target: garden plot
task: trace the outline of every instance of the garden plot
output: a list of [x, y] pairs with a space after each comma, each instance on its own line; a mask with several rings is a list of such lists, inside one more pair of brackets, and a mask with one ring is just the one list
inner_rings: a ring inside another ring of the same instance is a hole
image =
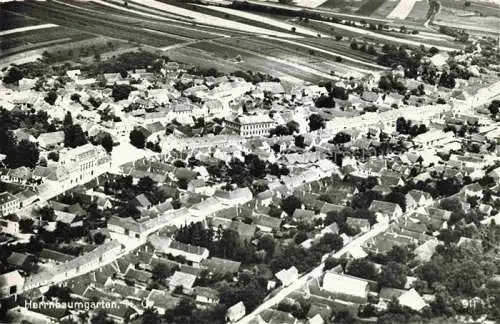
[[416, 2], [420, 1], [424, 1], [422, 0], [400, 0], [396, 7], [393, 10], [387, 17], [387, 18], [392, 19], [397, 19], [404, 20], [409, 15], [413, 8]]

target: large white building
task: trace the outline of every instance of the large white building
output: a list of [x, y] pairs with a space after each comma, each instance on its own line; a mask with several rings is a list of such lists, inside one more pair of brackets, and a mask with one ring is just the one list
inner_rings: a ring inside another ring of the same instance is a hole
[[429, 147], [439, 145], [444, 145], [452, 142], [456, 139], [452, 131], [444, 132], [440, 130], [436, 130], [434, 131], [429, 131], [425, 133], [419, 135], [414, 138], [415, 145], [422, 147]]
[[0, 193], [0, 216], [3, 216], [11, 214], [17, 211], [20, 207], [20, 200], [15, 196], [7, 192], [2, 192], [4, 193]]
[[276, 126], [276, 123], [269, 116], [265, 115], [246, 115], [244, 116], [239, 116], [233, 119], [226, 121], [226, 127], [234, 131], [243, 137], [262, 136], [266, 136], [270, 134], [270, 130]]
[[85, 144], [85, 145], [65, 151], [60, 151], [60, 156], [59, 160], [60, 166], [65, 168], [68, 171], [70, 184], [79, 184], [90, 180], [103, 171], [108, 169], [111, 164], [111, 159], [102, 146], [95, 146], [91, 144]]

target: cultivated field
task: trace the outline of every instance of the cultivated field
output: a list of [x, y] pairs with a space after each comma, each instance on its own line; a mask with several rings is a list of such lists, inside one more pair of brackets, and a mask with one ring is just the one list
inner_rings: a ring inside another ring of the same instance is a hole
[[28, 17], [27, 17], [10, 12], [5, 11], [0, 8], [0, 31], [36, 25], [41, 23], [36, 20]]
[[34, 30], [26, 32], [22, 32], [0, 36], [0, 56], [4, 57], [5, 56], [26, 51], [57, 44], [79, 41], [95, 37], [92, 35], [61, 27], [52, 27], [54, 28], [39, 30]]
[[[486, 31], [492, 33], [500, 34], [500, 17], [490, 16], [483, 17], [471, 14], [471, 12], [458, 9], [454, 9], [443, 7], [436, 16], [434, 22], [438, 25], [442, 25], [474, 31], [480, 31], [478, 32]], [[496, 11], [492, 9], [492, 13]]]
[[356, 14], [369, 16], [371, 15], [381, 7], [384, 3], [389, 1], [383, 0], [372, 0], [364, 3], [356, 12]]
[[387, 17], [387, 18], [392, 19], [397, 19], [402, 20], [406, 19], [412, 10], [416, 2], [423, 1], [421, 0], [400, 0], [396, 7], [393, 10]]

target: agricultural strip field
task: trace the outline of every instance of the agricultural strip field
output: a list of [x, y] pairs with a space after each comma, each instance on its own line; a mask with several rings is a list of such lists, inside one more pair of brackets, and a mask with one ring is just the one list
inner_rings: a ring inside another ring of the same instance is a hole
[[500, 18], [491, 16], [487, 17], [473, 16], [461, 16], [462, 14], [466, 14], [465, 12], [447, 8], [442, 8], [435, 18], [434, 23], [437, 25], [443, 25], [451, 27], [464, 29], [473, 31], [494, 33], [496, 34], [500, 34]]
[[400, 0], [396, 7], [393, 10], [386, 18], [403, 20], [409, 15], [413, 8], [416, 2], [421, 1], [423, 0]]
[[55, 3], [22, 3], [14, 2], [5, 4], [7, 8], [26, 14], [26, 15], [64, 26], [68, 26], [91, 34], [101, 35], [124, 40], [141, 43], [157, 47], [164, 47], [181, 42], [177, 36], [148, 30], [141, 26], [136, 26], [137, 21], [123, 16], [109, 15], [96, 13], [91, 15], [85, 10], [70, 10], [63, 5]]
[[371, 13], [371, 17], [375, 17], [386, 18], [393, 10], [397, 5], [399, 1], [392, 1], [388, 0], [383, 2], [383, 4], [378, 7], [375, 11]]
[[[166, 3], [183, 8], [189, 10], [193, 10], [197, 12], [209, 15], [215, 17], [232, 21], [257, 27], [286, 33], [290, 32], [290, 28], [282, 28], [278, 26], [266, 24], [266, 23], [246, 18], [236, 14], [232, 14], [214, 9], [209, 6], [194, 4], [176, 1], [166, 1]], [[271, 17], [271, 15], [262, 14], [262, 16]], [[281, 20], [280, 18], [276, 20]]]
[[165, 3], [153, 0], [143, 0], [141, 1], [132, 1], [130, 2], [135, 3], [162, 11], [167, 12], [171, 12], [180, 15], [193, 17], [193, 22], [209, 25], [234, 29], [251, 33], [264, 34], [273, 34], [282, 37], [300, 37], [291, 33], [278, 32], [276, 31], [270, 32], [266, 28], [262, 28], [249, 24], [245, 24], [232, 21], [228, 19], [224, 19], [201, 13]]
[[188, 19], [184, 17], [177, 19], [173, 19], [168, 13], [162, 12], [152, 8], [148, 8], [137, 4], [131, 3], [126, 7], [111, 2], [116, 2], [114, 1], [109, 1], [93, 0], [93, 2], [96, 6], [95, 10], [103, 11], [107, 12], [109, 10], [115, 11], [122, 15], [129, 17], [133, 17], [137, 19], [137, 23], [142, 23], [155, 22], [181, 28], [190, 29], [196, 32], [203, 32], [218, 36], [232, 36], [245, 35], [249, 33], [222, 28], [200, 24], [195, 22], [190, 18]]
[[3, 51], [17, 47], [25, 45], [35, 45], [39, 43], [43, 43], [60, 39], [71, 39], [80, 40], [93, 37], [92, 35], [83, 33], [73, 30], [61, 27], [54, 27], [54, 28], [39, 30], [34, 30], [25, 32], [21, 32], [13, 34], [9, 34], [4, 36], [0, 36], [0, 49]]
[[356, 1], [342, 0], [328, 0], [319, 6], [319, 8], [324, 8], [333, 10], [338, 11], [344, 13], [355, 13], [366, 3], [371, 2], [371, 0], [360, 0]]
[[57, 25], [53, 24], [37, 24], [39, 25], [35, 25], [22, 27], [10, 29], [8, 30], [0, 31], [0, 36], [4, 36], [18, 33], [31, 31], [36, 30], [58, 27]]
[[253, 21], [253, 23], [258, 22], [262, 22], [270, 26], [276, 26], [284, 29], [285, 30], [290, 30], [295, 27], [297, 33], [306, 35], [311, 36], [316, 36], [318, 33], [315, 31], [310, 30], [312, 29], [305, 28], [277, 20], [262, 16], [257, 15], [259, 14], [250, 13], [239, 10], [232, 9], [223, 7], [212, 6], [208, 6], [208, 8], [221, 12], [248, 19]]
[[[212, 41], [198, 43], [185, 47], [167, 51], [166, 53], [171, 59], [188, 64], [193, 64], [208, 67], [213, 67], [224, 72], [233, 72], [238, 70], [245, 71], [251, 70], [252, 71], [265, 73], [282, 78], [288, 78], [297, 81], [306, 81], [316, 83], [327, 78], [306, 72], [293, 65], [275, 61], [269, 59], [249, 52], [214, 43]], [[231, 56], [241, 55], [242, 59], [240, 63], [233, 60], [222, 58], [226, 53]]]
[[388, 0], [372, 0], [364, 3], [356, 12], [356, 14], [369, 16], [375, 12], [380, 6], [386, 2], [391, 2]]
[[[418, 46], [422, 45], [429, 46], [428, 43], [421, 40], [417, 41], [402, 38], [398, 35], [386, 35], [368, 30], [336, 23], [324, 22], [314, 21], [317, 23], [324, 24], [333, 27], [338, 30], [341, 35], [340, 31], [344, 32], [345, 31], [357, 34], [358, 37], [362, 35], [364, 39], [368, 39], [377, 42], [393, 42], [397, 44], [402, 44], [412, 46]], [[438, 49], [446, 51], [455, 50], [457, 46], [453, 47], [449, 47], [440, 45], [433, 45]]]
[[420, 1], [416, 2], [411, 11], [406, 18], [406, 22], [411, 21], [423, 23], [427, 20], [428, 14], [430, 7], [427, 1], [423, 0], [425, 1]]
[[16, 14], [17, 13], [8, 12], [4, 10], [0, 6], [0, 31], [3, 31], [11, 29], [19, 28], [36, 25], [42, 23], [31, 18]]
[[[269, 57], [273, 57], [306, 67], [315, 70], [329, 73], [334, 66], [338, 70], [343, 70], [341, 74], [346, 74], [354, 69], [360, 72], [367, 73], [375, 68], [367, 63], [363, 65], [363, 62], [351, 62], [342, 63], [336, 62], [337, 53], [330, 50], [326, 51], [314, 50], [316, 47], [312, 44], [316, 43], [313, 39], [308, 45], [304, 45], [304, 39], [298, 42], [290, 40], [281, 40], [270, 38], [254, 38], [250, 39], [220, 39], [215, 42], [221, 44], [228, 45], [232, 47], [248, 51], [254, 51]], [[350, 66], [346, 65], [350, 63]]]

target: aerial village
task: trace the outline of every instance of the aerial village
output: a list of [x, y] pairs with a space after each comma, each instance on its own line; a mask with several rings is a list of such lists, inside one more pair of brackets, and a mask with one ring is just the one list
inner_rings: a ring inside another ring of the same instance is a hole
[[[176, 61], [145, 48], [95, 63], [55, 65], [36, 63], [3, 69], [0, 90], [0, 187], [0, 297], [0, 322], [31, 323], [340, 323], [497, 323], [500, 319], [500, 149], [498, 65], [477, 66], [485, 51], [478, 41], [469, 52], [443, 53], [433, 49], [422, 56], [414, 79], [406, 77], [404, 67], [356, 78], [341, 77], [317, 84], [294, 81], [251, 70], [226, 73]], [[108, 301], [111, 306], [91, 309], [36, 307], [35, 301], [67, 303]]]

